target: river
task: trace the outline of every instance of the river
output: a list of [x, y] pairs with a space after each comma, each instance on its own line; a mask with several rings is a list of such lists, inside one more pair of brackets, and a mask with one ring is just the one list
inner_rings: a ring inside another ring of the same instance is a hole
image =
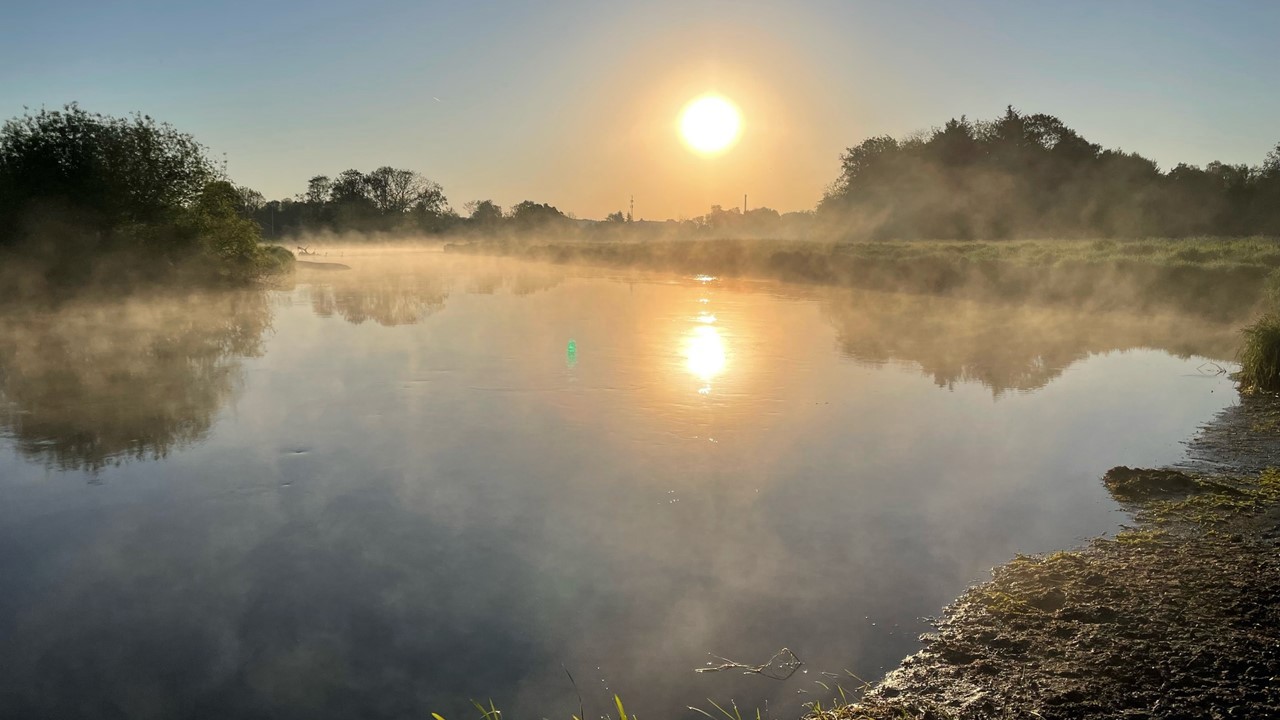
[[[701, 717], [687, 707], [730, 702], [783, 719], [883, 672], [915, 649], [926, 618], [1012, 555], [1064, 549], [1116, 530], [1127, 518], [1098, 481], [1111, 466], [1176, 464], [1195, 429], [1238, 398], [1228, 378], [1239, 324], [1186, 315], [991, 304], [750, 280], [550, 265], [438, 252], [347, 249], [328, 256], [351, 270], [304, 269], [278, 289], [167, 294], [0, 311], [0, 717], [428, 718], [476, 718], [468, 700], [491, 700], [510, 717], [554, 718], [610, 713], [614, 692], [641, 718]], [[730, 671], [695, 673], [719, 656], [757, 666], [785, 647], [804, 663], [786, 680]]]

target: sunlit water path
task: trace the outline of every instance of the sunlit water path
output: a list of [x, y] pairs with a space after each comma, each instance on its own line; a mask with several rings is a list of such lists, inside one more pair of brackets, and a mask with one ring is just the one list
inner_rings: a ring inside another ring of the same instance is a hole
[[[351, 272], [302, 271], [292, 289], [74, 306], [55, 316], [9, 311], [0, 335], [0, 717], [422, 718], [471, 716], [467, 698], [492, 698], [514, 717], [567, 717], [579, 709], [569, 670], [594, 717], [615, 691], [643, 718], [682, 717], [708, 697], [797, 717], [803, 702], [830, 697], [822, 671], [875, 677], [915, 648], [922, 621], [1011, 555], [1072, 547], [1125, 521], [1097, 479], [1109, 466], [1176, 463], [1185, 439], [1237, 396], [1216, 367], [1234, 352], [1235, 328], [1195, 318], [1009, 307], [689, 276], [605, 272], [438, 254], [344, 254]], [[805, 668], [784, 682], [731, 673], [694, 674], [713, 654], [758, 664], [784, 646], [796, 651]]]

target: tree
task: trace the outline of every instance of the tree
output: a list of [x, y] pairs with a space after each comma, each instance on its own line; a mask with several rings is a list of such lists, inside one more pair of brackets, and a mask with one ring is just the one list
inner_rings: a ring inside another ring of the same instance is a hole
[[207, 158], [206, 149], [190, 136], [140, 113], [120, 119], [86, 111], [73, 103], [58, 111], [43, 110], [7, 121], [0, 130], [0, 245], [19, 242], [32, 224], [50, 211], [71, 212], [85, 228], [109, 243], [114, 230], [127, 224], [161, 221], [193, 202], [208, 182], [220, 178], [214, 164]]
[[314, 206], [321, 206], [328, 202], [332, 193], [333, 182], [328, 176], [318, 175], [311, 178], [308, 182], [308, 188], [302, 197], [303, 201]]
[[239, 197], [238, 206], [238, 210], [241, 215], [245, 217], [251, 217], [263, 209], [267, 204], [264, 196], [259, 192], [250, 188], [236, 185], [235, 189]]
[[607, 215], [605, 221], [612, 223], [624, 223], [627, 221], [625, 215], [621, 210]]
[[329, 201], [336, 204], [373, 204], [368, 181], [365, 175], [356, 169], [348, 169], [339, 174], [333, 181], [330, 187]]
[[186, 220], [187, 225], [200, 244], [202, 251], [216, 259], [232, 274], [253, 274], [260, 258], [259, 248], [260, 232], [256, 223], [242, 216], [240, 210], [242, 203], [241, 189], [226, 181], [216, 181], [207, 184], [202, 190]]
[[964, 115], [958, 120], [953, 118], [928, 141], [930, 153], [945, 167], [968, 167], [981, 158], [983, 149], [975, 136], [974, 128]]
[[510, 214], [511, 220], [519, 227], [523, 229], [530, 229], [562, 223], [568, 220], [567, 216], [553, 206], [546, 204], [541, 204], [526, 200], [513, 207]]
[[898, 143], [894, 138], [887, 136], [871, 137], [857, 146], [849, 148], [842, 158], [842, 176], [837, 182], [835, 196], [856, 197], [869, 191], [874, 184], [882, 180], [894, 161], [900, 148]]
[[469, 219], [475, 224], [483, 226], [491, 226], [500, 222], [503, 218], [503, 212], [501, 207], [490, 200], [469, 201], [464, 207], [468, 212]]
[[441, 186], [413, 171], [384, 166], [368, 174], [365, 179], [371, 199], [379, 211], [385, 214], [403, 213], [411, 209], [438, 214], [443, 212], [447, 205]]
[[[59, 111], [44, 110], [7, 121], [0, 130], [0, 246], [24, 268], [24, 286], [83, 287], [90, 284], [128, 286], [137, 281], [168, 277], [247, 279], [285, 266], [291, 255], [261, 250], [258, 225], [248, 217], [263, 206], [261, 194], [229, 183], [193, 137], [141, 114], [115, 118], [85, 111], [72, 103]], [[0, 292], [16, 284], [0, 280]], [[0, 271], [11, 265], [8, 256], [0, 262]]]
[[1260, 170], [1260, 175], [1267, 178], [1280, 178], [1280, 142], [1268, 152]]

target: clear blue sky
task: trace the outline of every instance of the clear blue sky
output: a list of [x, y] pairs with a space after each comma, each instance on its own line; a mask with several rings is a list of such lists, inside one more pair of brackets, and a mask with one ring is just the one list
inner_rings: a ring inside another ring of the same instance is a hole
[[[1258, 164], [1280, 135], [1280, 2], [835, 2], [499, 2], [486, 3], [362, 2], [63, 2], [13, 3], [0, 26], [0, 116], [77, 100], [84, 108], [115, 115], [140, 110], [192, 134], [226, 160], [233, 179], [273, 198], [298, 194], [312, 175], [387, 165], [416, 169], [442, 184], [453, 206], [488, 197], [506, 206], [525, 199], [548, 202], [583, 217], [600, 217], [636, 196], [637, 214], [650, 219], [698, 215], [712, 203], [736, 205], [747, 192], [752, 203], [785, 211], [812, 207], [837, 174], [840, 151], [874, 134], [904, 135], [957, 117], [992, 118], [1007, 105], [1056, 115], [1095, 142], [1145, 154], [1167, 168], [1180, 161]], [[721, 92], [741, 105], [745, 125], [740, 145], [716, 159], [694, 156], [675, 137], [675, 115], [686, 101], [703, 91]]]

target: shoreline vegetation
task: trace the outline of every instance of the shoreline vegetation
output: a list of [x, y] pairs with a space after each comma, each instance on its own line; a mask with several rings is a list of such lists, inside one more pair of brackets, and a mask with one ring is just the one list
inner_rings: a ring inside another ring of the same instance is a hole
[[728, 239], [654, 242], [582, 243], [511, 240], [456, 242], [443, 245], [446, 252], [504, 255], [554, 263], [634, 267], [688, 274], [695, 273], [729, 277], [746, 276], [791, 282], [1020, 302], [1075, 303], [1093, 307], [1120, 307], [1140, 311], [1166, 305], [1209, 316], [1230, 317], [1252, 309], [1274, 287], [1280, 287], [1280, 243], [1267, 237], [1126, 240], [913, 241], [833, 243]]

